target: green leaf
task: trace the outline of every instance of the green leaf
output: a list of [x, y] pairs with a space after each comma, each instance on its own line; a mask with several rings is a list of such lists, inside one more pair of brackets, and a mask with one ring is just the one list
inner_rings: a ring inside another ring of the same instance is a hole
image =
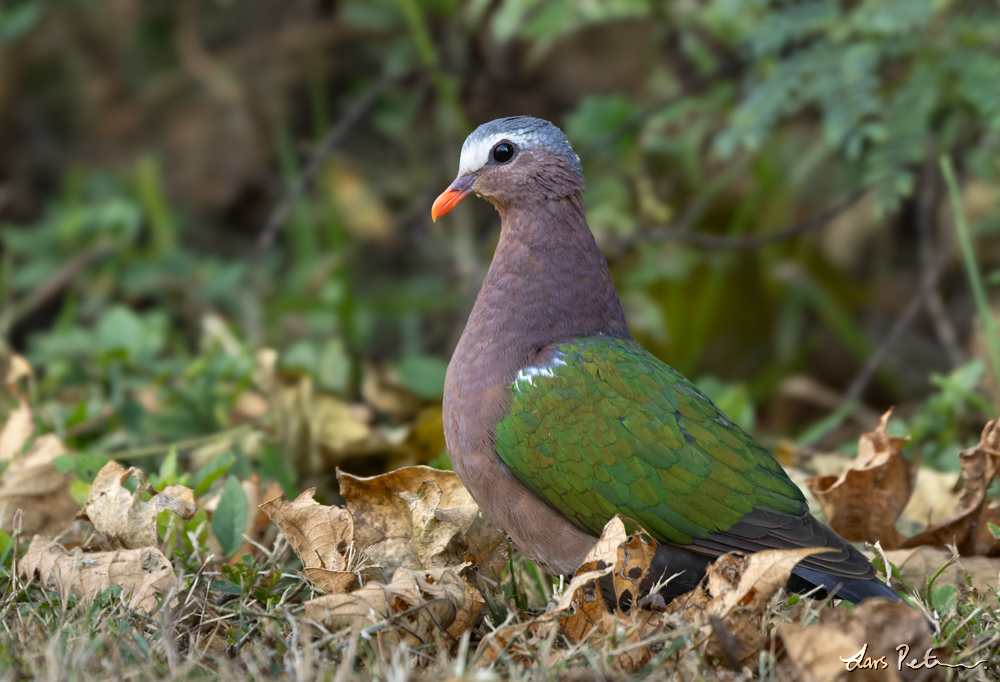
[[0, 529], [0, 556], [4, 556], [11, 545], [11, 536], [2, 529]]
[[194, 496], [199, 497], [205, 494], [214, 482], [226, 474], [235, 461], [235, 456], [229, 452], [225, 452], [212, 459], [201, 468], [194, 477], [192, 484]]
[[131, 311], [121, 306], [114, 306], [103, 315], [97, 327], [96, 334], [96, 345], [102, 353], [121, 351], [125, 353], [126, 357], [135, 358], [141, 349], [144, 332], [141, 320]]
[[242, 536], [246, 528], [249, 510], [247, 497], [239, 481], [233, 476], [228, 476], [218, 505], [211, 518], [211, 526], [213, 533], [220, 543], [227, 558], [233, 555], [243, 544]]
[[263, 480], [275, 480], [280, 484], [288, 499], [295, 499], [298, 495], [298, 491], [295, 485], [295, 474], [288, 460], [282, 451], [271, 445], [263, 445], [259, 457], [258, 470]]
[[161, 464], [158, 474], [150, 478], [150, 484], [156, 489], [161, 491], [164, 486], [176, 484], [178, 480], [178, 457], [176, 448], [171, 448]]
[[69, 492], [74, 501], [81, 507], [85, 507], [92, 485], [93, 484], [79, 480], [73, 480], [70, 484]]
[[84, 453], [80, 453], [75, 456], [74, 470], [76, 477], [81, 481], [87, 483], [92, 483], [97, 474], [110, 460], [109, 458], [101, 455]]
[[[610, 135], [617, 133], [628, 123], [640, 114], [641, 110], [639, 106], [620, 95], [590, 96], [583, 99], [578, 107], [566, 120], [566, 133], [575, 145], [584, 146], [592, 145], [602, 141]], [[634, 133], [623, 135], [615, 141], [615, 147], [620, 152], [628, 150], [634, 143]]]
[[75, 457], [70, 454], [64, 454], [58, 456], [51, 461], [53, 466], [59, 473], [66, 474], [75, 469]]
[[421, 399], [434, 400], [440, 399], [443, 395], [445, 374], [447, 369], [447, 364], [439, 358], [427, 356], [412, 356], [403, 360], [397, 367], [402, 385]]
[[216, 579], [211, 582], [209, 590], [215, 592], [220, 592], [225, 594], [242, 595], [243, 591], [239, 585], [229, 580], [223, 579]]
[[25, 2], [12, 9], [0, 9], [0, 44], [12, 42], [28, 32], [36, 25], [41, 17], [43, 6], [41, 2]]

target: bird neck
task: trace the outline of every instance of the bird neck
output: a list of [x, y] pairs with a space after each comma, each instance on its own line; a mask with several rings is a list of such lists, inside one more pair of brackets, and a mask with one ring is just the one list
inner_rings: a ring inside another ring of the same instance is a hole
[[491, 265], [470, 317], [464, 338], [464, 351], [504, 358], [495, 369], [505, 376], [529, 364], [540, 349], [550, 344], [601, 334], [631, 339], [607, 264], [596, 243], [587, 223], [579, 194], [574, 194], [554, 199], [539, 197], [535, 200], [498, 204], [502, 227], [499, 242]]

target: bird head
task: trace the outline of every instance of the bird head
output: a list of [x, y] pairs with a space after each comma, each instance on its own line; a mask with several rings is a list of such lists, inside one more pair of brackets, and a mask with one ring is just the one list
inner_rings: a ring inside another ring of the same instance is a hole
[[583, 174], [579, 158], [560, 129], [548, 121], [526, 116], [519, 116], [494, 120], [480, 126], [468, 136], [462, 147], [458, 177], [434, 202], [431, 214], [433, 220], [447, 213], [471, 192], [490, 201], [499, 208], [527, 198], [536, 199], [540, 197], [555, 199], [581, 192], [585, 189]]

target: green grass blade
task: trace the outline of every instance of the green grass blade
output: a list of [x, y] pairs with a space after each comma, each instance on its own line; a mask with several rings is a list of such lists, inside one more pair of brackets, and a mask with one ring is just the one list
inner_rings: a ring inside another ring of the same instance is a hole
[[1000, 391], [1000, 340], [997, 335], [996, 326], [992, 316], [984, 283], [976, 261], [970, 229], [966, 221], [961, 202], [961, 197], [951, 160], [948, 156], [942, 156], [940, 160], [941, 167], [947, 187], [954, 220], [956, 234], [960, 244], [975, 303], [987, 340], [987, 347], [998, 391]]

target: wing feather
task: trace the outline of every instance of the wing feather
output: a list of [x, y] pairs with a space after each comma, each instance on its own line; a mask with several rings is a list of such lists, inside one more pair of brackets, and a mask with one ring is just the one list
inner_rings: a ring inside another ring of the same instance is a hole
[[551, 366], [523, 371], [512, 385], [509, 414], [496, 426], [497, 452], [518, 478], [580, 526], [598, 535], [615, 512], [636, 519], [660, 540], [686, 544], [727, 533], [756, 508], [800, 517], [807, 509], [801, 493], [767, 451], [731, 421], [689, 381], [630, 340], [595, 337], [561, 345], [541, 355], [557, 359]]

